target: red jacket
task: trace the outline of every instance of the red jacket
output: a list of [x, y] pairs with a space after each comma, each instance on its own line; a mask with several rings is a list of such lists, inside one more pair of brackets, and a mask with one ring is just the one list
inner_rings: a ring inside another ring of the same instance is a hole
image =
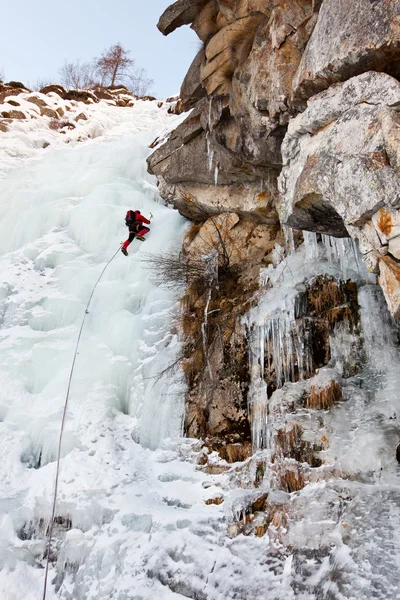
[[136, 220], [141, 222], [142, 223], [150, 224], [150, 220], [149, 220], [138, 212], [139, 211], [133, 211], [135, 212], [135, 216]]
[[[126, 216], [126, 225], [129, 227], [136, 225], [139, 223], [142, 224], [144, 223], [149, 224], [150, 222], [147, 218], [142, 215], [139, 211], [132, 211], [128, 210]], [[133, 213], [133, 220], [131, 217], [131, 213]]]

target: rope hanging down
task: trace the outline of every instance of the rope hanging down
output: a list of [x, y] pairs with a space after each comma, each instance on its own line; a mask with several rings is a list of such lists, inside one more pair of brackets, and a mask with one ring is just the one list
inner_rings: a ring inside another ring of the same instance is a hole
[[57, 498], [60, 464], [62, 440], [70, 391], [73, 374], [79, 346], [80, 341], [88, 310], [96, 288], [105, 272], [107, 268], [120, 250], [120, 246], [103, 269], [93, 288], [86, 306], [78, 336], [72, 364], [68, 382], [68, 386], [65, 400], [59, 438], [57, 460], [54, 495], [51, 518], [49, 528], [47, 551], [47, 558], [46, 562], [43, 595], [43, 600], [46, 600], [48, 574], [50, 555], [50, 550], [53, 533], [53, 528]]

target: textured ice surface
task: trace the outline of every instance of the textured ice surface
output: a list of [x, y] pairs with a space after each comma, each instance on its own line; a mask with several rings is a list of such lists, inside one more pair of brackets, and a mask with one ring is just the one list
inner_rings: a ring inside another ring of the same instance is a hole
[[[176, 212], [161, 205], [153, 182], [144, 169], [148, 145], [158, 132], [175, 122], [153, 103], [137, 103], [133, 109], [115, 108], [100, 104], [89, 108], [95, 139], [78, 142], [72, 134], [65, 137], [40, 130], [41, 118], [18, 125], [0, 141], [0, 183], [0, 598], [6, 600], [36, 600], [42, 596], [45, 532], [51, 509], [57, 441], [66, 386], [79, 324], [89, 293], [102, 268], [126, 234], [124, 214], [128, 207], [155, 214], [146, 243], [133, 242], [128, 259], [118, 254], [98, 287], [85, 326], [72, 388], [63, 449], [54, 551], [48, 598], [68, 600], [235, 600], [359, 600], [399, 598], [397, 579], [399, 564], [399, 485], [393, 451], [398, 429], [398, 355], [385, 305], [374, 285], [360, 294], [364, 333], [370, 350], [362, 385], [355, 381], [346, 401], [331, 412], [331, 428], [341, 434], [332, 443], [326, 462], [351, 473], [352, 482], [333, 476], [289, 496], [289, 522], [286, 548], [264, 537], [227, 536], [227, 526], [232, 519], [239, 519], [253, 497], [254, 465], [267, 455], [265, 451], [240, 471], [210, 476], [194, 467], [195, 441], [182, 439], [182, 381], [169, 372], [159, 380], [156, 376], [174, 361], [180, 345], [172, 327], [176, 310], [176, 296], [154, 286], [139, 261], [144, 252], [156, 253], [178, 249], [187, 224]], [[289, 231], [290, 260], [263, 274], [264, 284], [272, 282], [280, 290], [271, 295], [268, 290], [251, 317], [262, 331], [266, 315], [290, 306], [296, 291], [293, 286], [306, 274], [318, 274], [318, 260], [305, 265], [304, 253], [294, 253]], [[345, 331], [335, 340], [338, 358], [351, 341]], [[335, 275], [339, 267], [332, 257], [336, 247], [330, 243], [331, 261], [325, 260], [325, 271]], [[265, 390], [260, 386], [260, 419], [265, 419]], [[225, 499], [222, 505], [204, 504], [218, 495]], [[50, 136], [51, 146], [42, 151], [42, 138]], [[311, 240], [312, 252], [321, 252]], [[264, 435], [263, 423], [257, 435]], [[262, 481], [258, 492], [266, 491]]]

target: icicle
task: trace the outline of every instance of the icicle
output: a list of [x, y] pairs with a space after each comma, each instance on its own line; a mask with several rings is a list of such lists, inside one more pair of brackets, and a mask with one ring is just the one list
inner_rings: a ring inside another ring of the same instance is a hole
[[290, 255], [294, 254], [295, 250], [294, 237], [293, 233], [293, 229], [290, 227], [283, 225], [282, 228], [284, 233], [285, 239], [285, 243], [286, 255]]
[[263, 380], [264, 378], [264, 374], [265, 368], [264, 370], [265, 356], [265, 327], [266, 326], [262, 325], [259, 330], [260, 339], [259, 344], [260, 342], [260, 358], [261, 376]]
[[250, 419], [252, 436], [253, 450], [256, 451], [267, 447], [268, 439], [267, 440], [268, 431], [267, 422], [268, 400], [267, 387], [264, 378], [265, 346], [265, 330], [264, 326], [258, 327], [254, 325], [249, 334], [249, 363], [252, 376], [250, 388], [248, 394], [248, 411]]
[[211, 366], [209, 361], [208, 352], [208, 337], [207, 333], [208, 321], [208, 312], [209, 306], [211, 299], [212, 289], [210, 285], [208, 292], [207, 300], [204, 311], [204, 317], [203, 322], [201, 328], [202, 334], [203, 350], [209, 374], [212, 380], [212, 373]]
[[327, 235], [322, 235], [322, 242], [325, 248], [326, 252], [326, 256], [328, 260], [329, 264], [332, 264], [333, 253], [332, 250], [332, 245], [331, 240], [332, 240], [331, 236]]
[[269, 273], [268, 269], [260, 269], [259, 279], [259, 283], [260, 287], [264, 287], [268, 284], [269, 278]]
[[204, 316], [201, 328], [204, 355], [211, 380], [212, 378], [212, 371], [208, 356], [208, 337], [207, 333], [208, 323], [208, 311], [212, 294], [212, 290], [218, 279], [218, 254], [217, 250], [213, 250], [210, 254], [202, 256], [202, 260], [205, 265], [205, 273], [208, 284], [208, 292], [207, 299], [204, 311]]
[[222, 103], [222, 99], [220, 97], [218, 100], [217, 111], [218, 117], [218, 121], [222, 115], [223, 107]]
[[360, 273], [359, 251], [358, 245], [356, 241], [352, 239], [351, 241], [351, 245], [353, 250], [354, 257], [357, 269], [357, 272]]
[[209, 98], [209, 103], [208, 122], [208, 129], [211, 133], [212, 131], [212, 106], [213, 98], [211, 95]]
[[218, 185], [218, 181], [219, 169], [218, 165], [215, 166], [214, 175], [214, 185], [216, 186]]
[[212, 169], [214, 155], [214, 151], [211, 147], [211, 143], [210, 141], [209, 134], [207, 131], [206, 138], [207, 142], [207, 146], [208, 166], [210, 172]]
[[317, 236], [315, 232], [303, 231], [304, 243], [306, 251], [306, 256], [307, 260], [317, 259], [319, 255]]

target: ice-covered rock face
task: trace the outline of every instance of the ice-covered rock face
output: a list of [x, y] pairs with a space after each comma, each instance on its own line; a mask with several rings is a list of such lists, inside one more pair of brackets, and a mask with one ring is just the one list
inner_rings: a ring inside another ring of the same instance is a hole
[[279, 187], [282, 198], [278, 205], [281, 222], [293, 227], [343, 237], [349, 235], [360, 242], [360, 247], [369, 267], [375, 272], [381, 272], [381, 283], [392, 314], [399, 316], [397, 264], [392, 260], [398, 258], [397, 242], [400, 199], [400, 185], [398, 159], [400, 144], [399, 115], [397, 107], [400, 102], [400, 86], [398, 81], [388, 75], [371, 71], [335, 86], [311, 99], [305, 112], [291, 121], [282, 148], [284, 165], [279, 180]]

